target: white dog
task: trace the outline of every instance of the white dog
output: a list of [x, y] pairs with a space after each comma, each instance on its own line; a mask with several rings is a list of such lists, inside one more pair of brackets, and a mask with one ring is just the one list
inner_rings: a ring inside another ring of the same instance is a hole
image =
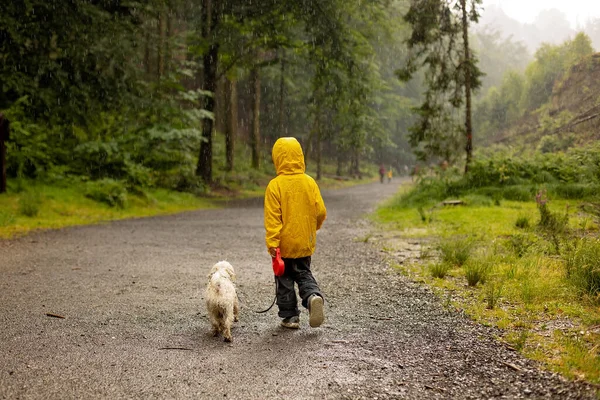
[[236, 277], [235, 272], [231, 264], [226, 261], [221, 261], [213, 266], [209, 274], [209, 280], [205, 293], [206, 305], [212, 326], [214, 336], [222, 334], [226, 342], [232, 342], [231, 329], [232, 323], [238, 320], [239, 308], [238, 299], [234, 282]]

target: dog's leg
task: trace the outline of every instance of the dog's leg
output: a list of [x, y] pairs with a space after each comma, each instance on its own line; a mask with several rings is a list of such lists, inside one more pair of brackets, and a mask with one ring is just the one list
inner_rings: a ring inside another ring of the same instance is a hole
[[209, 312], [209, 318], [211, 323], [212, 329], [212, 334], [214, 337], [219, 336], [220, 332], [220, 325], [219, 321], [218, 316], [215, 315], [213, 310], [213, 312]]
[[232, 342], [231, 328], [234, 318], [234, 308], [232, 303], [225, 311], [223, 316], [222, 325], [222, 330], [224, 341], [228, 342]]
[[234, 322], [238, 322], [239, 320], [239, 304], [237, 296], [236, 297], [234, 301], [233, 310]]

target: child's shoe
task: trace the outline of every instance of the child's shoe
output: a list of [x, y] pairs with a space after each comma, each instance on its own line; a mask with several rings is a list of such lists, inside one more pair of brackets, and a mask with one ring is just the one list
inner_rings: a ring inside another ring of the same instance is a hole
[[319, 327], [323, 323], [324, 319], [324, 315], [323, 306], [324, 302], [322, 297], [317, 295], [313, 295], [308, 299], [309, 317], [309, 325], [312, 327]]
[[286, 328], [293, 329], [299, 329], [299, 317], [297, 316], [294, 316], [283, 319], [281, 322], [281, 326]]

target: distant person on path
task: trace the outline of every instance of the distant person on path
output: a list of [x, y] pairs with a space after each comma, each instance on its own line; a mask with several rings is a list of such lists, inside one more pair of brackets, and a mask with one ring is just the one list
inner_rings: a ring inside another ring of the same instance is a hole
[[286, 269], [282, 276], [275, 278], [277, 282], [277, 293], [276, 298], [282, 327], [298, 329], [300, 312], [298, 308], [295, 286], [297, 284], [303, 307], [309, 309], [309, 326], [314, 327], [320, 326], [324, 319], [324, 300], [318, 285], [311, 272], [311, 257], [316, 247], [316, 234], [326, 218], [326, 209], [319, 188], [313, 178], [305, 173], [304, 155], [300, 144], [294, 137], [278, 138], [272, 149], [272, 157], [278, 176], [271, 180], [266, 189], [264, 203], [264, 224], [266, 232], [266, 245], [270, 255], [275, 258], [278, 247]]
[[393, 171], [391, 165], [387, 173], [388, 183], [391, 183], [392, 178], [393, 174]]
[[383, 183], [384, 183], [384, 179], [386, 172], [385, 166], [382, 164], [381, 163], [379, 170], [380, 178], [380, 182]]

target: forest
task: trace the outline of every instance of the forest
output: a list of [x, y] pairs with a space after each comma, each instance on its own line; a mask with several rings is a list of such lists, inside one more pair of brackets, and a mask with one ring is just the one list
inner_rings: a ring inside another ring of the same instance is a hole
[[[543, 44], [531, 57], [526, 46], [494, 28], [475, 29], [483, 9], [480, 3], [425, 1], [287, 1], [266, 0], [251, 3], [229, 0], [193, 1], [163, 0], [136, 2], [113, 0], [91, 1], [29, 1], [2, 4], [0, 31], [0, 109], [11, 123], [11, 140], [6, 142], [6, 172], [9, 181], [15, 178], [47, 181], [76, 180], [125, 189], [156, 187], [200, 193], [219, 185], [227, 187], [242, 179], [255, 180], [270, 167], [269, 150], [278, 136], [294, 136], [300, 139], [318, 180], [327, 164], [331, 175], [361, 176], [361, 166], [382, 163], [402, 172], [420, 162], [426, 166], [446, 160], [452, 165], [469, 164], [471, 155], [464, 157], [464, 137], [473, 137], [475, 148], [492, 143], [492, 139], [527, 112], [537, 110], [549, 101], [555, 81], [583, 57], [593, 53], [592, 39], [582, 32], [561, 44]], [[442, 30], [443, 8], [448, 6], [455, 18]], [[466, 72], [471, 74], [469, 96], [463, 91]], [[465, 133], [464, 111], [474, 116]], [[597, 26], [590, 22], [585, 31], [597, 36]], [[446, 46], [447, 60], [434, 56]], [[417, 39], [421, 28], [427, 40]]]

